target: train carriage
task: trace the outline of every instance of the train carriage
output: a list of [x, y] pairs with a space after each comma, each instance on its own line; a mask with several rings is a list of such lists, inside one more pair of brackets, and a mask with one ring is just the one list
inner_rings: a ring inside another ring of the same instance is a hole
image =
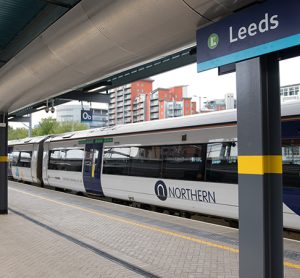
[[[178, 210], [217, 216], [234, 219], [238, 219], [238, 176], [237, 172], [238, 156], [238, 147], [236, 125], [236, 110], [216, 112], [172, 119], [89, 130], [49, 137], [43, 144], [43, 182], [47, 185], [92, 193], [112, 198]], [[286, 104], [282, 106], [282, 142], [283, 164], [283, 195], [284, 227], [300, 231], [300, 102]]]
[[8, 146], [9, 166], [8, 170], [11, 175], [15, 180], [28, 182], [40, 185], [42, 184], [42, 164], [43, 146], [43, 142], [50, 136], [42, 136], [40, 137], [27, 138], [20, 140], [14, 140], [8, 142]]

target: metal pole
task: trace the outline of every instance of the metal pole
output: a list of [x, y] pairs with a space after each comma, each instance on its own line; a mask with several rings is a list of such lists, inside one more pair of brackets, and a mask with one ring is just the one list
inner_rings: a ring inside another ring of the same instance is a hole
[[237, 90], [238, 145], [239, 157], [238, 161], [239, 187], [239, 218], [240, 240], [240, 278], [283, 278], [283, 228], [282, 195], [282, 164], [281, 141], [280, 97], [279, 70], [279, 64], [276, 56], [267, 55], [238, 63], [236, 68]]
[[8, 212], [8, 193], [7, 166], [8, 159], [7, 152], [8, 129], [7, 113], [2, 113], [4, 114], [0, 114], [0, 214], [7, 214]]
[[32, 137], [32, 114], [30, 114], [29, 117], [29, 124], [28, 137]]

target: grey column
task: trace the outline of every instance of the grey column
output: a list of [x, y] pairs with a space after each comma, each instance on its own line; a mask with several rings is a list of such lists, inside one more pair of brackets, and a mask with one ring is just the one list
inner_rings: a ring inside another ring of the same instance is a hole
[[1, 113], [0, 111], [0, 214], [7, 214], [8, 210], [8, 194], [7, 167], [7, 138], [8, 138], [7, 134], [8, 130], [7, 123], [7, 114], [5, 113]]
[[239, 165], [238, 169], [239, 175], [239, 207], [240, 253], [239, 257], [240, 263], [240, 278], [279, 278], [283, 277], [283, 226], [282, 195], [282, 169], [281, 136], [279, 63], [275, 56], [267, 56], [256, 58], [238, 63], [236, 68], [237, 98], [238, 138]]

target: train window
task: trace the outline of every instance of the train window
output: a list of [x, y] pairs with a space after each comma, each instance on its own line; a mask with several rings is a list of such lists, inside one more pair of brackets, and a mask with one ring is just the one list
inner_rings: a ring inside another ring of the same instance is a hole
[[204, 176], [203, 159], [203, 145], [176, 145], [174, 146], [164, 146], [161, 148], [161, 152], [163, 160], [163, 178], [169, 179], [188, 180], [198, 181], [203, 180]]
[[84, 150], [82, 149], [77, 148], [75, 149], [67, 149], [63, 151], [64, 153], [64, 159], [63, 161], [65, 165], [65, 169], [66, 171], [81, 172], [82, 170], [82, 165], [84, 154]]
[[13, 166], [17, 166], [17, 165], [19, 158], [20, 152], [12, 152], [11, 157], [11, 165]]
[[21, 151], [20, 154], [18, 162], [17, 161], [17, 166], [22, 167], [29, 168], [31, 167], [31, 163], [32, 153], [31, 151]]
[[300, 142], [294, 143], [296, 142], [283, 142], [282, 150], [283, 170], [283, 185], [286, 187], [300, 187]]
[[161, 157], [160, 147], [150, 146], [145, 146], [141, 147], [131, 147], [130, 158], [130, 166], [129, 175], [133, 176], [148, 177], [159, 178], [161, 175], [161, 166], [162, 162]]
[[129, 147], [120, 147], [122, 148], [116, 147], [118, 148], [105, 148], [104, 153], [103, 172], [104, 174], [123, 175], [128, 175], [129, 171], [129, 167], [130, 149]]
[[68, 171], [77, 172], [81, 172], [82, 170], [82, 163], [84, 155], [84, 150], [80, 148], [71, 148], [73, 149], [69, 149], [51, 150], [49, 153], [49, 158], [48, 169], [53, 170]]
[[49, 152], [49, 156], [48, 169], [51, 170], [61, 170], [59, 169], [60, 167], [60, 163], [62, 158], [61, 157], [61, 151], [59, 150], [52, 150], [50, 151]]
[[218, 143], [208, 144], [207, 147], [206, 170], [206, 181], [214, 182], [227, 183], [233, 183], [238, 184], [237, 161], [237, 145], [234, 141], [229, 143]]

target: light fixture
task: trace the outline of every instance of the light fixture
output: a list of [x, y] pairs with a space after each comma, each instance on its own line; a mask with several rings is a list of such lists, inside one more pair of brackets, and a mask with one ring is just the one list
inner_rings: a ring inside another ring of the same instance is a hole
[[94, 92], [100, 90], [104, 88], [106, 88], [106, 86], [104, 85], [97, 87], [93, 89], [88, 90], [87, 92]]
[[83, 89], [87, 92], [94, 92], [107, 88], [107, 87], [112, 85], [112, 82], [110, 81], [101, 81], [103, 82], [99, 82], [89, 86]]
[[47, 107], [44, 105], [35, 109], [37, 110], [35, 111], [39, 111], [44, 109], [45, 108]]

